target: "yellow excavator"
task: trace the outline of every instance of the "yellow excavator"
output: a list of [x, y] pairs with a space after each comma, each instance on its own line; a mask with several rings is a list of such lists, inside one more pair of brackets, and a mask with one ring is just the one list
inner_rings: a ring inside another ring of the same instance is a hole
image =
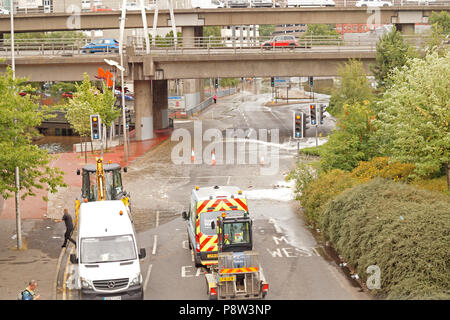
[[[129, 200], [131, 195], [123, 189], [121, 172], [122, 170], [121, 166], [117, 163], [113, 163], [110, 161], [106, 164], [103, 163], [103, 158], [96, 158], [96, 164], [88, 164], [83, 167], [81, 171], [77, 168], [77, 175], [82, 175], [82, 182], [81, 197], [84, 202], [111, 200], [122, 200], [129, 209], [131, 211]], [[77, 219], [81, 201], [77, 199], [75, 201], [75, 205], [76, 221]], [[123, 170], [126, 174], [128, 168], [124, 166]]]

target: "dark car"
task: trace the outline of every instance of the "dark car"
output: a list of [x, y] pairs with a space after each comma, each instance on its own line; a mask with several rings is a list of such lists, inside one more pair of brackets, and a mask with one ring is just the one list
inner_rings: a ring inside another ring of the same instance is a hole
[[118, 53], [119, 51], [119, 43], [117, 40], [110, 38], [104, 38], [100, 39], [96, 39], [84, 46], [82, 52], [84, 53], [105, 52], [114, 52]]

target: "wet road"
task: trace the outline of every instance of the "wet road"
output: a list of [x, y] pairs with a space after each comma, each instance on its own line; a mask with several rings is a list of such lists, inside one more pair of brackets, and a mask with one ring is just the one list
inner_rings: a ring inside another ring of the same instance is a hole
[[[302, 219], [297, 202], [293, 200], [293, 185], [284, 180], [285, 176], [294, 165], [297, 142], [291, 138], [292, 110], [298, 108], [306, 110], [308, 105], [293, 105], [273, 107], [263, 107], [264, 103], [270, 100], [270, 94], [255, 94], [249, 90], [224, 99], [206, 110], [196, 120], [175, 120], [175, 129], [185, 129], [193, 135], [195, 126], [201, 124], [203, 133], [209, 129], [218, 129], [217, 132], [224, 132], [228, 129], [243, 129], [247, 134], [250, 127], [260, 134], [260, 129], [271, 130], [265, 143], [258, 134], [258, 145], [268, 148], [263, 166], [258, 152], [257, 163], [249, 164], [252, 154], [249, 142], [244, 150], [234, 152], [231, 163], [212, 166], [208, 153], [211, 148], [218, 150], [223, 141], [212, 143], [207, 141], [202, 143], [205, 164], [173, 164], [173, 153], [179, 141], [167, 141], [134, 162], [124, 176], [125, 189], [131, 193], [132, 212], [138, 235], [138, 246], [147, 248], [147, 257], [140, 263], [144, 281], [145, 299], [208, 299], [205, 280], [202, 268], [196, 269], [187, 242], [186, 222], [181, 218], [181, 212], [188, 209], [190, 193], [194, 186], [233, 185], [240, 187], [247, 196], [250, 214], [254, 220], [254, 248], [261, 254], [260, 261], [270, 288], [266, 299], [368, 299], [367, 295], [353, 285], [336, 264], [325, 255], [324, 251]], [[301, 146], [315, 146], [314, 129], [308, 129], [306, 138], [301, 142]], [[334, 126], [333, 120], [328, 117], [325, 124], [319, 131], [326, 135]], [[237, 159], [243, 152], [246, 156], [244, 163], [238, 164]], [[224, 159], [229, 159], [224, 146]], [[250, 138], [243, 138], [248, 142], [254, 141]], [[279, 138], [276, 142], [276, 128]], [[319, 143], [325, 142], [320, 138]]]

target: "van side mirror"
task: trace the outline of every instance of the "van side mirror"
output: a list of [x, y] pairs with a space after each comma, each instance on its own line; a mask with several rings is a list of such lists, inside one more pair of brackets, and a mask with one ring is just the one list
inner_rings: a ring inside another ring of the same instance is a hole
[[188, 220], [187, 212], [185, 211], [183, 211], [182, 214], [182, 216], [184, 220]]
[[146, 249], [144, 248], [140, 248], [139, 253], [139, 259], [142, 259], [146, 257]]
[[78, 259], [76, 258], [76, 254], [71, 254], [70, 257], [70, 262], [73, 264], [78, 264]]
[[211, 221], [211, 229], [215, 229], [216, 225], [215, 227], [215, 222], [213, 221]]

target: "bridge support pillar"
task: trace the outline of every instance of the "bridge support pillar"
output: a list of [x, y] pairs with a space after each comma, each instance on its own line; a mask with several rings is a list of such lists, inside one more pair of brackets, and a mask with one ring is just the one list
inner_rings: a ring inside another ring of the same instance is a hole
[[201, 103], [205, 99], [204, 90], [204, 79], [183, 79], [183, 94], [185, 98], [185, 107], [187, 111], [195, 107]]
[[152, 80], [153, 86], [153, 127], [155, 130], [169, 128], [168, 105], [168, 80]]
[[203, 41], [202, 42], [203, 32], [203, 27], [201, 26], [183, 26], [182, 29], [183, 47], [189, 48], [201, 46]]
[[134, 87], [135, 99], [134, 106], [135, 110], [136, 126], [136, 140], [142, 140], [151, 139], [154, 137], [153, 128], [154, 123], [153, 116], [153, 94], [152, 85], [151, 81], [147, 80], [134, 80]]
[[413, 23], [405, 23], [403, 24], [396, 24], [396, 29], [400, 31], [404, 34], [411, 34], [415, 33], [415, 24]]

